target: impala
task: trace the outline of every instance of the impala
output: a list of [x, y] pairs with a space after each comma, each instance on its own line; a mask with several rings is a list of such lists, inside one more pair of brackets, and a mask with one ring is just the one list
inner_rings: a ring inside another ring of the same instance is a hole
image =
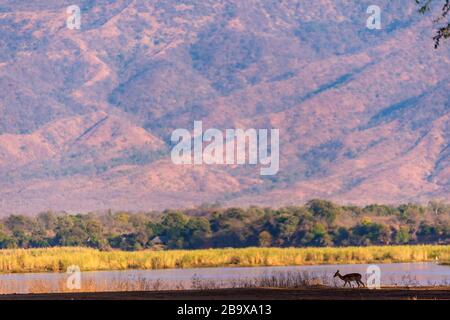
[[345, 287], [347, 283], [348, 283], [351, 288], [351, 282], [354, 281], [357, 283], [357, 284], [359, 288], [361, 284], [364, 288], [365, 287], [364, 283], [361, 281], [362, 275], [358, 273], [352, 273], [344, 275], [341, 275], [339, 271], [339, 270], [335, 273], [334, 278], [337, 277], [344, 281], [344, 287]]

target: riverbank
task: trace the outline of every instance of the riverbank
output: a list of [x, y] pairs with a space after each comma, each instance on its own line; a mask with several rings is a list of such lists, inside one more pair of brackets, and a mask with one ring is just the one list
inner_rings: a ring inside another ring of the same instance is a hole
[[120, 292], [67, 293], [51, 294], [0, 295], [0, 300], [420, 300], [424, 299], [429, 300], [450, 300], [450, 287], [420, 287], [414, 288], [408, 287], [382, 288], [378, 290], [360, 289], [351, 289], [320, 287], [315, 287], [311, 288], [289, 289], [265, 288], [246, 288], [203, 290], [183, 290], [150, 292], [152, 291]]
[[122, 251], [100, 251], [95, 249], [71, 247], [36, 249], [14, 249], [0, 250], [0, 273], [66, 272], [68, 266], [75, 265], [84, 271], [124, 270], [139, 269], [198, 268], [236, 266], [242, 267], [261, 266], [292, 266], [326, 264], [390, 263], [437, 261], [441, 263], [450, 263], [450, 246], [416, 245], [418, 246], [383, 246], [330, 248], [259, 248], [191, 250], [143, 251], [128, 252]]

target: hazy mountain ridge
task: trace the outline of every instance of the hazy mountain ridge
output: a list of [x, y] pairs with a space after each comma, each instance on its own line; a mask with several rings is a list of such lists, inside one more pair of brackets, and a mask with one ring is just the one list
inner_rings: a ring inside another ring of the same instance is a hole
[[[404, 1], [381, 1], [383, 30], [371, 31], [365, 28], [366, 10], [371, 1], [359, 1], [353, 4], [347, 1], [248, 1], [244, 3], [233, 1], [128, 1], [82, 1], [82, 31], [65, 29], [65, 7], [74, 3], [49, 1], [25, 5], [20, 2], [0, 1], [0, 87], [3, 94], [0, 100], [0, 203], [2, 212], [18, 211], [33, 212], [51, 208], [59, 210], [144, 209], [186, 206], [217, 201], [231, 205], [265, 204], [270, 205], [297, 203], [316, 197], [354, 203], [424, 201], [433, 198], [450, 199], [449, 147], [450, 143], [449, 47], [433, 50], [431, 22], [420, 18], [413, 3], [406, 5]], [[192, 128], [193, 120], [203, 120], [205, 127], [280, 128], [281, 150], [280, 172], [274, 177], [260, 177], [258, 169], [250, 167], [201, 166], [195, 167], [173, 165], [169, 159], [170, 134], [174, 128]]]

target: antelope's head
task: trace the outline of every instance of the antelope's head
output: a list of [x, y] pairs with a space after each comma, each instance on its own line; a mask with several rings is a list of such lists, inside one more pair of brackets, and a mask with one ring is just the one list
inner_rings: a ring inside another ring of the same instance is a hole
[[334, 274], [334, 278], [339, 276], [340, 274], [339, 270], [336, 270], [338, 271]]

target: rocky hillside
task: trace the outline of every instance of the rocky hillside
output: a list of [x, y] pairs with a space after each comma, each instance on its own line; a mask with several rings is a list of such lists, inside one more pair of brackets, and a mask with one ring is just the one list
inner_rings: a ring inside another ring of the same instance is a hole
[[[60, 0], [24, 1], [0, 0], [0, 214], [15, 212], [33, 213], [48, 209], [75, 211], [106, 209], [160, 209], [219, 202], [225, 205], [277, 205], [299, 203], [318, 197], [345, 203], [372, 203], [424, 202], [430, 199], [450, 200], [450, 47], [446, 42], [437, 51], [433, 47], [433, 28], [431, 18], [419, 16], [413, 0], [377, 0], [382, 10], [382, 30], [366, 29], [367, 8], [374, 1], [320, 0], [315, 1], [229, 0], [166, 0], [154, 1], [132, 0]], [[199, 165], [174, 165], [170, 158], [170, 135], [174, 128], [192, 129], [194, 120], [202, 120], [206, 128], [280, 128], [280, 172], [274, 176], [260, 176], [257, 168], [250, 166]], [[75, 3], [81, 7], [81, 31], [66, 28], [66, 8]]]

